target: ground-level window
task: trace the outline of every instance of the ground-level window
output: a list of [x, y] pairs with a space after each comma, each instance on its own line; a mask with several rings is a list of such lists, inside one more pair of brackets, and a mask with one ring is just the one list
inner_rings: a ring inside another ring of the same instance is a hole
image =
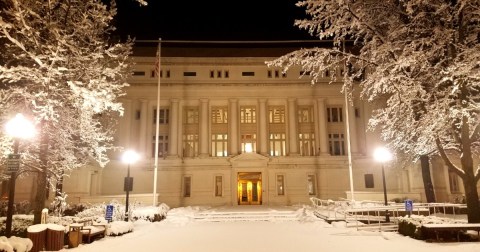
[[365, 174], [364, 176], [365, 184], [365, 188], [374, 188], [374, 178], [373, 174]]
[[221, 176], [215, 176], [215, 195], [216, 197], [220, 197], [222, 196], [223, 186], [223, 177]]
[[316, 195], [316, 182], [315, 175], [311, 174], [307, 176], [308, 192], [309, 195]]
[[278, 174], [277, 177], [277, 195], [281, 196], [284, 195], [285, 195], [284, 180], [284, 175]]
[[190, 197], [191, 195], [191, 176], [184, 176], [183, 179], [183, 197]]

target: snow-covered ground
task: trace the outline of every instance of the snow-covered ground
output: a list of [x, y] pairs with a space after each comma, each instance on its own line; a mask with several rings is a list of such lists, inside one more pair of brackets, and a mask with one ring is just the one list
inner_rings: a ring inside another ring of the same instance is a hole
[[308, 208], [300, 221], [272, 221], [206, 222], [196, 222], [190, 217], [202, 209], [192, 207], [172, 209], [173, 215], [169, 215], [164, 221], [158, 222], [136, 221], [133, 232], [117, 237], [107, 237], [96, 241], [90, 244], [84, 244], [72, 249], [64, 249], [63, 251], [79, 252], [86, 251], [113, 251], [118, 252], [129, 251], [169, 251], [174, 252], [197, 251], [221, 252], [240, 251], [244, 252], [269, 251], [279, 252], [284, 251], [306, 252], [311, 251], [333, 252], [354, 251], [373, 251], [404, 252], [408, 251], [435, 252], [480, 252], [480, 242], [468, 242], [430, 243], [406, 237], [394, 232], [378, 232], [358, 231], [354, 228], [346, 228], [343, 222], [329, 224], [313, 216]]

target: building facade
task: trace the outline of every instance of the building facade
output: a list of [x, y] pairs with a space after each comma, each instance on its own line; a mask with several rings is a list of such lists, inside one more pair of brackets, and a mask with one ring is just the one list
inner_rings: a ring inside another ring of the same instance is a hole
[[[134, 180], [131, 200], [149, 204], [154, 200], [172, 207], [194, 205], [280, 205], [309, 204], [310, 197], [325, 199], [353, 198], [357, 200], [383, 200], [383, 188], [380, 165], [372, 156], [375, 148], [383, 145], [376, 133], [366, 130], [371, 107], [354, 95], [353, 101], [346, 104], [341, 82], [331, 82], [332, 75], [336, 73], [341, 81], [342, 72], [324, 71], [322, 81], [312, 85], [308, 73], [294, 67], [284, 73], [281, 69], [269, 67], [264, 63], [306, 45], [300, 43], [258, 44], [200, 44], [162, 43], [159, 72], [155, 70], [155, 46], [136, 48], [134, 56], [135, 68], [127, 89], [127, 95], [121, 98], [126, 112], [119, 122], [116, 135], [116, 144], [127, 149], [135, 149], [141, 156], [141, 160], [129, 167]], [[104, 168], [90, 166], [73, 172], [65, 180], [63, 187], [71, 203], [92, 202], [107, 202], [112, 199], [124, 200], [123, 188], [127, 165], [121, 162], [121, 151], [110, 154], [111, 162]], [[421, 171], [418, 164], [403, 168], [391, 161], [384, 166], [389, 200], [409, 198], [421, 201], [425, 200]], [[461, 181], [440, 162], [434, 161], [432, 167], [438, 201], [451, 201], [462, 194]], [[35, 188], [27, 183], [17, 190], [17, 199], [32, 197], [29, 192]], [[155, 153], [157, 130], [157, 84], [160, 83], [158, 130], [158, 152]], [[158, 167], [155, 173], [155, 155], [158, 155]], [[351, 167], [349, 160], [348, 138], [350, 141]]]

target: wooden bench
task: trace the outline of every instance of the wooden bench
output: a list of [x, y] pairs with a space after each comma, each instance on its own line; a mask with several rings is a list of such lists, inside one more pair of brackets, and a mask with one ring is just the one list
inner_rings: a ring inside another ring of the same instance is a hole
[[81, 224], [80, 232], [82, 233], [82, 237], [85, 238], [86, 242], [89, 243], [94, 240], [96, 239], [105, 237], [106, 234], [107, 224], [96, 223], [91, 220], [83, 220], [81, 221], [77, 221], [77, 224]]
[[457, 241], [460, 241], [460, 233], [466, 231], [470, 230], [477, 231], [477, 237], [479, 241], [480, 239], [480, 223], [449, 223], [447, 224], [424, 224], [423, 223], [422, 228], [427, 231], [432, 231], [436, 234], [436, 239], [439, 240], [439, 233], [443, 231], [454, 232], [457, 234]]

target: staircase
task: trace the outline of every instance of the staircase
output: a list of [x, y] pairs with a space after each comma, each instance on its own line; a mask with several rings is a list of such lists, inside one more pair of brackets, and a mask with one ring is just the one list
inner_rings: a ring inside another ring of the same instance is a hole
[[237, 206], [235, 207], [221, 208], [217, 208], [200, 211], [194, 214], [193, 219], [199, 222], [220, 222], [243, 221], [298, 221], [303, 214], [303, 212], [301, 209], [290, 207], [275, 207], [271, 208], [262, 206]]

